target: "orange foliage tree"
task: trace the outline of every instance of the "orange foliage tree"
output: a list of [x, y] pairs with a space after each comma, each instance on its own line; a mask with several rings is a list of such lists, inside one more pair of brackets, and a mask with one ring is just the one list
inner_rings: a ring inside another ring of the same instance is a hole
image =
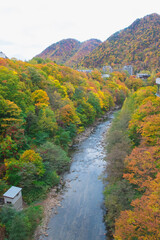
[[66, 125], [70, 125], [68, 124], [73, 123], [77, 125], [80, 124], [80, 120], [75, 111], [74, 107], [72, 107], [72, 106], [68, 104], [66, 105], [60, 109], [60, 116], [59, 116], [61, 121]]
[[125, 161], [126, 165], [126, 171], [129, 173], [124, 173], [124, 178], [126, 178], [131, 183], [135, 185], [137, 185], [140, 190], [144, 190], [145, 187], [147, 187], [149, 181], [150, 181], [155, 178], [155, 177], [159, 170], [160, 162], [160, 151], [159, 147], [138, 147], [134, 148], [131, 154], [127, 157]]
[[160, 196], [159, 198], [160, 190], [160, 173], [158, 173], [156, 178], [154, 180], [150, 182], [150, 186], [147, 192], [139, 199], [134, 200], [131, 205], [132, 205], [134, 209], [121, 212], [121, 213], [120, 217], [116, 220], [115, 229], [114, 239], [117, 240], [156, 240], [160, 239], [160, 230], [159, 232], [160, 226]]

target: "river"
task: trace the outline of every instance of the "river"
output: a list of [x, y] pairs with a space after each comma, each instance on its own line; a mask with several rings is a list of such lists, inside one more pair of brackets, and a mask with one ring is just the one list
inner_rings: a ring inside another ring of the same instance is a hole
[[62, 198], [61, 205], [57, 209], [57, 214], [52, 217], [51, 218], [48, 225], [48, 229], [47, 233], [49, 235], [40, 239], [51, 240], [106, 240], [106, 231], [105, 224], [103, 220], [104, 215], [103, 206], [103, 190], [104, 188], [103, 183], [100, 177], [102, 174], [106, 166], [106, 162], [104, 161], [105, 153], [103, 145], [103, 140], [109, 126], [113, 117], [112, 113], [107, 120], [99, 124], [87, 139], [77, 145], [71, 156], [72, 162], [69, 173], [64, 174], [64, 180], [66, 183], [62, 194]]

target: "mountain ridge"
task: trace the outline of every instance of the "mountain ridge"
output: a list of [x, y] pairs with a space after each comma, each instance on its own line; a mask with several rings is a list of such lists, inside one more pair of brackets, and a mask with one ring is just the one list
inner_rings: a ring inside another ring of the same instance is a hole
[[160, 14], [153, 13], [142, 18], [135, 20], [131, 25], [124, 29], [117, 32], [110, 36], [107, 40], [102, 43], [96, 48], [87, 56], [85, 56], [83, 60], [79, 63], [79, 66], [87, 67], [88, 68], [101, 67], [104, 65], [111, 65], [112, 67], [122, 65], [126, 65], [126, 64], [134, 66], [136, 72], [144, 69], [148, 70], [152, 70], [154, 69], [160, 71], [160, 62], [159, 58], [160, 54]]
[[103, 42], [99, 40], [95, 39], [91, 39], [83, 42], [71, 38], [62, 40], [58, 42], [53, 44], [40, 53], [35, 57], [40, 57], [44, 59], [48, 58], [54, 61], [59, 64], [63, 64], [75, 68], [101, 68], [106, 65], [111, 65], [115, 69], [119, 69], [126, 65], [132, 65], [135, 73], [143, 70], [156, 71], [160, 71], [160, 15], [156, 13], [152, 13], [154, 14], [147, 15], [142, 18], [137, 18], [132, 24], [125, 28], [116, 32]]
[[64, 39], [58, 42], [54, 43], [48, 47], [43, 51], [39, 54], [35, 56], [38, 57], [40, 57], [44, 59], [48, 58], [54, 61], [58, 64], [64, 64], [68, 66], [72, 66], [82, 60], [82, 58], [88, 54], [96, 47], [101, 43], [101, 41], [97, 39], [90, 39], [86, 41], [82, 42], [72, 38], [67, 38], [69, 39]]

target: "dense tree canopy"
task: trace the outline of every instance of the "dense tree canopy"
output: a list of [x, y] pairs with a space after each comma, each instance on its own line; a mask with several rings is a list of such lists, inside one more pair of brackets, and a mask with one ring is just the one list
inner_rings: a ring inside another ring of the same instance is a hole
[[[18, 186], [23, 188], [23, 198], [29, 204], [37, 200], [45, 197], [48, 190], [53, 186], [59, 183], [60, 177], [59, 175], [68, 169], [70, 160], [67, 154], [68, 149], [71, 145], [75, 136], [83, 131], [99, 117], [111, 109], [116, 105], [122, 106], [124, 101], [124, 105], [121, 112], [115, 120], [112, 128], [109, 132], [108, 155], [108, 178], [109, 184], [105, 191], [106, 199], [106, 206], [109, 206], [108, 214], [106, 220], [113, 230], [116, 221], [116, 228], [115, 237], [121, 239], [121, 231], [119, 225], [127, 219], [128, 213], [138, 214], [137, 208], [138, 204], [141, 206], [143, 201], [147, 204], [147, 195], [151, 200], [154, 195], [154, 182], [156, 186], [159, 166], [159, 122], [159, 98], [155, 97], [156, 87], [147, 86], [154, 81], [144, 82], [138, 80], [134, 83], [134, 78], [128, 76], [125, 73], [113, 72], [107, 80], [102, 78], [100, 72], [96, 69], [90, 73], [80, 72], [64, 66], [59, 66], [53, 62], [37, 60], [39, 61], [25, 62], [6, 59], [0, 62], [0, 178], [0, 193], [2, 194], [12, 185]], [[3, 213], [0, 219], [3, 224], [0, 230], [4, 231], [4, 224], [8, 233], [13, 240], [16, 233], [13, 229], [31, 222], [24, 214], [12, 215], [17, 224], [12, 223], [8, 228], [8, 220], [5, 221]], [[157, 231], [157, 226], [155, 223], [155, 231]], [[122, 193], [125, 193], [121, 199]], [[26, 231], [24, 227], [24, 236]]]
[[159, 127], [160, 121], [159, 117], [160, 113], [160, 98], [155, 95], [156, 88], [148, 86], [139, 89], [126, 100], [120, 112], [113, 123], [108, 135], [107, 139], [109, 142], [107, 148], [109, 153], [107, 157], [108, 164], [107, 167], [107, 182], [109, 182], [105, 190], [105, 201], [107, 209], [106, 221], [111, 230], [115, 240], [151, 239], [155, 240], [160, 238], [159, 232], [160, 226], [159, 196], [160, 154], [159, 144], [160, 142], [160, 129]]
[[0, 175], [2, 176], [1, 189], [6, 190], [6, 186], [13, 185], [23, 187], [23, 197], [29, 203], [35, 200], [40, 196], [43, 197], [49, 188], [53, 185], [58, 183], [60, 174], [68, 168], [69, 163], [69, 159], [65, 153], [76, 135], [82, 131], [97, 118], [113, 107], [117, 104], [122, 104], [129, 91], [116, 72], [108, 81], [103, 79], [100, 72], [96, 69], [90, 73], [85, 73], [76, 71], [64, 66], [59, 66], [52, 62], [42, 60], [39, 58], [28, 62], [4, 59], [0, 63]]

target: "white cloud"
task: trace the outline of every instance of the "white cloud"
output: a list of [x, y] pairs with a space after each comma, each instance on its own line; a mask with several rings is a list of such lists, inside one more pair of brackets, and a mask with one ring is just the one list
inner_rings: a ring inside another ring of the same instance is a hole
[[[43, 50], [49, 45], [62, 39], [71, 37], [83, 41], [92, 38], [97, 38], [101, 40], [105, 40], [113, 33], [128, 26], [136, 19], [155, 12], [160, 13], [160, 0], [154, 0], [146, 2], [146, 0], [136, 0], [132, 1], [122, 0], [114, 0], [110, 1], [106, 0], [83, 0], [79, 1], [71, 0], [28, 0], [6, 0], [0, 2], [0, 8], [1, 38], [4, 42], [0, 42], [0, 51], [4, 51], [10, 57], [21, 56], [22, 59], [29, 59]], [[13, 44], [3, 44], [8, 42]]]

